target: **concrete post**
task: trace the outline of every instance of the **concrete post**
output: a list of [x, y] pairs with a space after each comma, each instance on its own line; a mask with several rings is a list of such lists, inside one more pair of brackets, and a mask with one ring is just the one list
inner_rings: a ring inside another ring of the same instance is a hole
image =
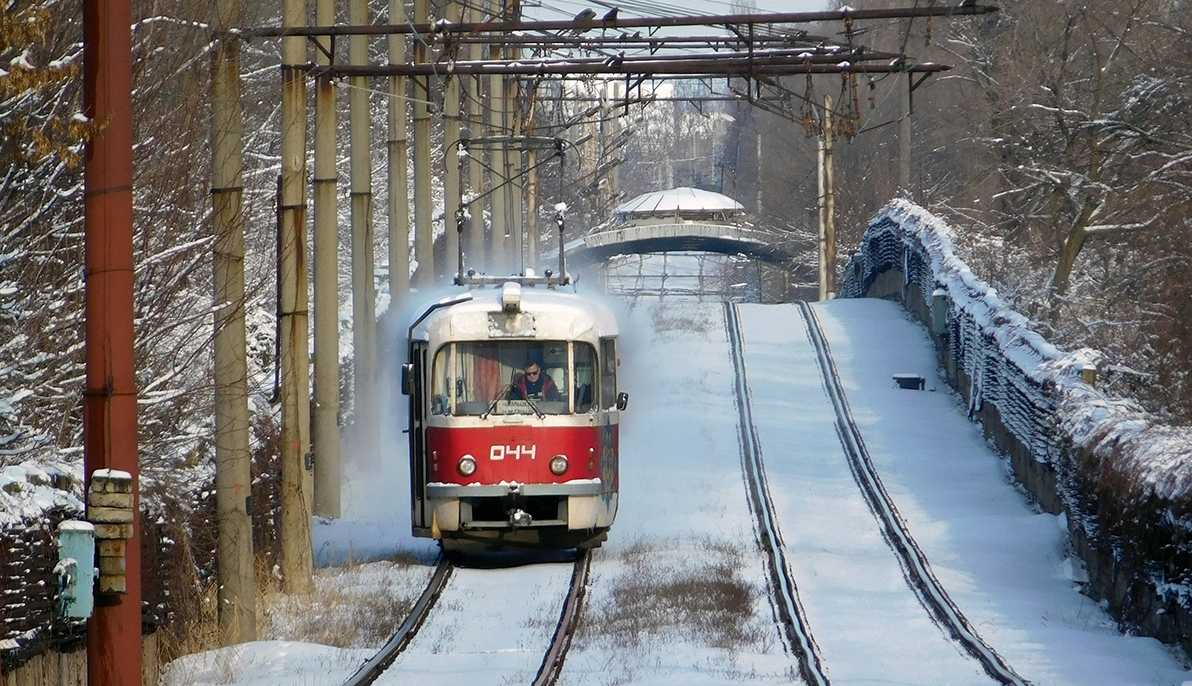
[[825, 297], [830, 300], [836, 296], [836, 279], [835, 270], [836, 252], [834, 218], [834, 135], [831, 108], [831, 96], [825, 95], [824, 103], [825, 119], [824, 146], [824, 239], [825, 245], [823, 270]]
[[[282, 588], [289, 593], [310, 593], [313, 589], [313, 556], [311, 536], [312, 490], [312, 456], [310, 452], [309, 339], [307, 270], [305, 157], [306, 147], [306, 86], [305, 82], [306, 40], [300, 36], [282, 38], [282, 166], [279, 193], [279, 311], [282, 423], [281, 472], [282, 519], [280, 528]], [[302, 26], [306, 19], [306, 0], [284, 0], [282, 26]]]
[[526, 194], [525, 200], [527, 221], [527, 265], [537, 270], [541, 260], [541, 243], [538, 218], [538, 183], [539, 175], [535, 168], [538, 162], [538, 155], [536, 150], [529, 150], [527, 156], [527, 163]]
[[[398, 76], [389, 77], [388, 130], [387, 153], [388, 195], [389, 278], [391, 305], [394, 309], [407, 295], [410, 287], [409, 206], [407, 127], [407, 78]], [[405, 63], [408, 39], [405, 35], [391, 34], [388, 38], [389, 64]], [[402, 0], [389, 0], [389, 23], [401, 23], [406, 19]]]
[[[335, 518], [340, 517], [341, 495], [341, 461], [339, 420], [340, 400], [339, 390], [338, 241], [335, 90], [330, 75], [321, 75], [317, 81], [315, 121], [313, 263], [314, 341], [314, 372], [312, 418], [312, 446], [315, 457], [314, 474], [314, 515]], [[334, 24], [334, 0], [316, 0], [316, 24], [324, 26]], [[316, 64], [325, 65], [330, 63], [331, 38], [320, 36], [315, 54]]]
[[[494, 191], [490, 196], [491, 236], [491, 269], [493, 273], [506, 274], [512, 267], [506, 244], [506, 234], [509, 228], [506, 189]], [[504, 136], [510, 133], [508, 128], [505, 83], [504, 78], [498, 75], [492, 75], [489, 81], [489, 97], [490, 109], [489, 126], [490, 136]], [[492, 147], [490, 157], [490, 167], [488, 189], [493, 190], [507, 179], [506, 151], [503, 146], [497, 145]], [[504, 8], [501, 0], [491, 0], [490, 5], [493, 17], [503, 17]], [[491, 43], [489, 50], [489, 60], [502, 60], [502, 51], [497, 43]]]
[[240, 93], [239, 36], [229, 31], [241, 25], [241, 4], [236, 0], [217, 0], [214, 27], [220, 37], [212, 56], [212, 184], [214, 251], [213, 273], [214, 301], [215, 452], [218, 530], [219, 620], [222, 645], [256, 641], [255, 608], [256, 585], [251, 519], [248, 505], [251, 492], [250, 416], [248, 409], [244, 267], [243, 162], [243, 126]]
[[[430, 78], [414, 77], [413, 108], [413, 134], [415, 250], [417, 265], [414, 282], [421, 288], [429, 287], [434, 281], [435, 271], [433, 251], [433, 210], [431, 190], [432, 163], [431, 158], [431, 122], [428, 104], [430, 96]], [[425, 36], [414, 36], [414, 63], [425, 63], [429, 61], [429, 54]], [[426, 24], [429, 18], [429, 0], [414, 0], [414, 21], [418, 24]]]
[[[374, 239], [372, 217], [371, 156], [368, 78], [356, 77], [352, 79], [350, 102], [350, 168], [351, 184], [353, 355], [353, 412], [355, 423], [352, 433], [355, 438], [357, 451], [366, 463], [372, 462], [378, 446], [379, 426], [379, 401], [377, 391], [377, 332], [375, 308], [374, 265]], [[369, 63], [367, 36], [353, 35], [350, 39], [349, 59], [352, 64], [364, 66]], [[349, 0], [349, 23], [358, 26], [369, 25], [367, 0]]]
[[[444, 97], [444, 133], [443, 137], [444, 185], [444, 236], [445, 252], [441, 274], [450, 280], [457, 264], [460, 247], [460, 237], [454, 218], [459, 207], [461, 198], [461, 175], [457, 157], [458, 146], [456, 142], [460, 139], [460, 111], [461, 81], [464, 77], [450, 75], [445, 86]], [[453, 0], [446, 5], [446, 19], [454, 24], [460, 21], [461, 3]]]
[[[482, 271], [487, 269], [487, 261], [484, 237], [483, 201], [472, 204], [468, 209], [471, 219], [467, 221], [464, 240], [464, 248], [467, 255], [467, 265]], [[467, 131], [470, 138], [482, 130], [485, 110], [481, 103], [482, 92], [481, 77], [464, 77], [464, 85], [467, 94], [463, 108], [467, 123]], [[475, 156], [484, 154], [477, 150], [472, 150], [466, 166], [465, 183], [469, 193], [473, 198], [483, 192], [483, 181], [482, 168]], [[467, 44], [467, 59], [475, 61], [482, 59], [484, 47], [479, 42]], [[473, 21], [479, 19], [481, 15], [479, 8], [473, 8], [469, 3], [463, 6], [463, 21]]]

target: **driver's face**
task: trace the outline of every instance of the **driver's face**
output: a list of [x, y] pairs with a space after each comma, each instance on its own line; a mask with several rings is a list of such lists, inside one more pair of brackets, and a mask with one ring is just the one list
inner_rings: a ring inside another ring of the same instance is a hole
[[537, 365], [533, 365], [526, 369], [525, 373], [528, 377], [536, 379], [540, 373], [540, 369]]

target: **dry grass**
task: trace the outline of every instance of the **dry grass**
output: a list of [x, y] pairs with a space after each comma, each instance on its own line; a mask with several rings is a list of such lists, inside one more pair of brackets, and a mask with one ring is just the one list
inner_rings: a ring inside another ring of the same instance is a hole
[[161, 626], [157, 633], [158, 648], [157, 655], [160, 669], [176, 658], [221, 647], [217, 608], [217, 587], [213, 583], [201, 589], [197, 584], [189, 587], [192, 591], [190, 598], [175, 598], [175, 602], [179, 607], [178, 616], [185, 615], [185, 622], [176, 620]]
[[263, 620], [258, 622], [260, 635], [270, 639], [308, 642], [336, 647], [378, 649], [385, 643], [404, 620], [425, 585], [426, 576], [411, 568], [410, 560], [397, 560], [318, 570], [315, 577], [316, 591], [308, 596], [286, 596], [271, 587], [258, 603], [259, 613]]
[[[344, 567], [315, 570], [316, 592], [308, 596], [288, 596], [282, 593], [260, 556], [258, 561], [257, 630], [259, 639], [300, 641], [344, 648], [380, 649], [405, 618], [425, 584], [426, 575], [411, 567], [425, 568], [423, 563], [410, 559], [349, 565]], [[216, 584], [201, 585], [193, 579], [186, 587], [194, 590], [188, 598], [175, 598], [186, 618], [184, 622], [176, 621], [158, 632], [161, 667], [176, 658], [222, 647], [217, 610], [218, 604]]]
[[672, 331], [699, 332], [720, 326], [719, 321], [710, 318], [708, 313], [718, 313], [719, 311], [713, 308], [671, 307], [660, 305], [653, 310], [652, 317], [655, 332], [660, 333]]
[[766, 592], [739, 578], [739, 559], [749, 553], [727, 543], [703, 540], [694, 554], [684, 555], [681, 563], [667, 562], [668, 557], [659, 545], [637, 542], [621, 553], [622, 571], [613, 578], [607, 601], [589, 610], [581, 630], [588, 640], [610, 643], [614, 648], [640, 649], [645, 639], [676, 633], [690, 642], [735, 652], [766, 641], [769, 635], [754, 622], [754, 602]]

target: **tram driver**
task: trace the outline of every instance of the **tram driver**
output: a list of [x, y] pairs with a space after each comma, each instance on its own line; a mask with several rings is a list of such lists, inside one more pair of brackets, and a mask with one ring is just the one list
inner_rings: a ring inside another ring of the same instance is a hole
[[510, 394], [513, 399], [527, 399], [551, 401], [560, 401], [564, 400], [553, 379], [542, 368], [541, 364], [534, 360], [530, 360], [524, 365], [523, 372], [515, 382]]

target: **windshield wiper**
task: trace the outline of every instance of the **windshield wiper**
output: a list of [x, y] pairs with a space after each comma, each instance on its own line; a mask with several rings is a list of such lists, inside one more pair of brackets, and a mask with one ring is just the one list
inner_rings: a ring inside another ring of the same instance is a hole
[[499, 401], [505, 397], [508, 392], [514, 388], [514, 382], [510, 382], [509, 384], [505, 385], [502, 389], [490, 403], [487, 407], [486, 410], [479, 415], [480, 419], [486, 419], [495, 409]]
[[[516, 382], [512, 382], [503, 388], [501, 392], [492, 400], [484, 412], [479, 415], [480, 419], [486, 419], [495, 409], [499, 401], [506, 398], [504, 397], [516, 387]], [[538, 419], [543, 419], [546, 415], [541, 411], [533, 400], [524, 394], [521, 394], [521, 398], [512, 398], [525, 400], [533, 410]]]

